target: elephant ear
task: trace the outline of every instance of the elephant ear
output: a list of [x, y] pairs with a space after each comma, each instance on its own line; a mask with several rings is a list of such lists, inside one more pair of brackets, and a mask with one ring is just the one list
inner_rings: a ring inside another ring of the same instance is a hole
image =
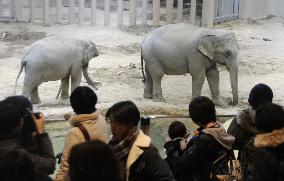
[[216, 36], [212, 35], [206, 35], [208, 34], [204, 35], [203, 35], [200, 40], [198, 46], [198, 48], [201, 53], [206, 56], [211, 60], [213, 60], [215, 56], [215, 48], [216, 48], [215, 46]]

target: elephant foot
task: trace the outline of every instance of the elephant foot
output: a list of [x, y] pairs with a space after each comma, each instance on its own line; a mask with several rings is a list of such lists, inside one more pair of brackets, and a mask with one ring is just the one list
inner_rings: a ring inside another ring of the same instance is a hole
[[69, 97], [68, 93], [67, 95], [61, 95], [61, 99], [68, 99]]
[[38, 104], [42, 102], [38, 99], [39, 100], [31, 100], [32, 104]]
[[225, 104], [227, 103], [222, 100], [218, 98], [213, 98], [213, 103], [217, 106], [222, 106], [227, 105]]
[[165, 102], [165, 98], [164, 100], [163, 96], [156, 96], [158, 97], [153, 97], [153, 101], [156, 102]]
[[147, 99], [152, 99], [153, 98], [152, 94], [148, 93], [144, 93], [143, 97]]

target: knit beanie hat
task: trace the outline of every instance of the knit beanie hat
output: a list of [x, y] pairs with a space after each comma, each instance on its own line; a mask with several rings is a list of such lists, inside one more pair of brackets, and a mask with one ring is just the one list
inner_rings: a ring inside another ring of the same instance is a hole
[[264, 103], [271, 103], [273, 98], [273, 94], [272, 90], [268, 85], [260, 83], [260, 84], [255, 85], [251, 90], [250, 92], [248, 101], [251, 106], [255, 109], [261, 104]]

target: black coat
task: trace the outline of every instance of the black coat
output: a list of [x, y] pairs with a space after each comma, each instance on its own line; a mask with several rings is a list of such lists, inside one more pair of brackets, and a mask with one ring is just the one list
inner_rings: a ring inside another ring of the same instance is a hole
[[36, 136], [35, 140], [38, 148], [36, 153], [31, 152], [21, 146], [21, 142], [17, 138], [1, 139], [0, 144], [0, 154], [6, 151], [13, 150], [25, 150], [30, 158], [35, 167], [35, 169], [42, 172], [47, 174], [51, 174], [54, 172], [55, 168], [56, 161], [55, 159], [54, 152], [51, 141], [47, 133], [42, 133], [44, 134], [36, 135]]
[[142, 155], [136, 160], [130, 168], [130, 170], [129, 181], [174, 181], [174, 179], [168, 165], [167, 164], [160, 156], [158, 151], [152, 144], [151, 146], [146, 148], [142, 148], [144, 151]]
[[192, 142], [188, 144], [187, 148], [184, 151], [181, 156], [176, 156], [179, 154], [175, 151], [174, 151], [167, 155], [167, 159], [171, 160], [171, 162], [175, 162], [176, 167], [174, 175], [178, 181], [196, 181], [194, 180], [202, 181], [206, 181], [210, 180], [210, 173], [217, 174], [227, 174], [228, 172], [227, 159], [225, 158], [220, 162], [217, 165], [213, 166], [213, 162], [221, 156], [221, 155], [226, 154], [227, 150], [216, 141], [211, 135], [201, 132]]

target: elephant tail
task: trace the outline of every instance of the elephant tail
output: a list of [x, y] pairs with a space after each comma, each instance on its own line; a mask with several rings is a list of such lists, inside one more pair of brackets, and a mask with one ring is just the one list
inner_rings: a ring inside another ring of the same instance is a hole
[[23, 70], [23, 69], [26, 65], [26, 61], [21, 61], [21, 65], [20, 70], [17, 76], [15, 83], [14, 91], [14, 95], [16, 95], [16, 91], [17, 83], [19, 77]]
[[58, 99], [60, 94], [62, 90], [62, 85], [61, 83], [57, 94], [56, 99]]
[[143, 60], [142, 51], [142, 46], [141, 49], [141, 67], [143, 78], [142, 82], [145, 83], [146, 81], [145, 73], [144, 72]]

